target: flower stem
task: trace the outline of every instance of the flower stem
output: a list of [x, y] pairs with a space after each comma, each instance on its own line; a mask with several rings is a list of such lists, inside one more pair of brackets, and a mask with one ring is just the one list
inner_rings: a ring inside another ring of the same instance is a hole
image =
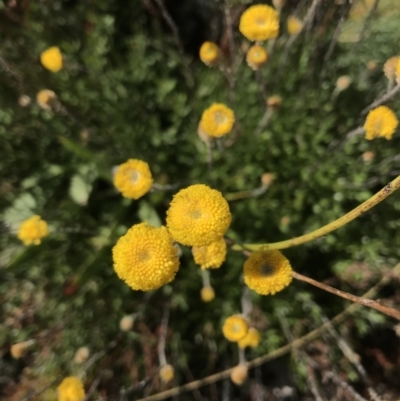
[[398, 320], [400, 320], [400, 311], [392, 308], [381, 305], [379, 302], [369, 299], [358, 297], [326, 285], [308, 277], [302, 275], [296, 272], [292, 273], [293, 278], [303, 281], [329, 292], [348, 300], [377, 310], [389, 316], [393, 317]]
[[360, 205], [343, 216], [336, 220], [310, 233], [284, 241], [266, 244], [246, 244], [240, 245], [236, 244], [232, 246], [232, 250], [249, 250], [253, 251], [261, 249], [265, 250], [274, 249], [281, 249], [293, 247], [316, 239], [325, 235], [343, 226], [363, 214], [386, 198], [395, 191], [400, 188], [400, 175], [392, 181], [378, 192]]

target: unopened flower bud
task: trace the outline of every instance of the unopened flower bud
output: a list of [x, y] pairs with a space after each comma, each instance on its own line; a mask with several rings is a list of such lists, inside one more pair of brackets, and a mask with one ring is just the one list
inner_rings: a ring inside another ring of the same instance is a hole
[[122, 318], [120, 322], [120, 329], [123, 331], [129, 331], [132, 329], [134, 322], [134, 317], [131, 315], [127, 315]]
[[76, 364], [80, 364], [84, 362], [88, 359], [90, 352], [88, 347], [80, 347], [76, 352], [74, 357], [74, 361]]
[[274, 176], [272, 173], [264, 173], [261, 178], [262, 185], [267, 187], [271, 185], [274, 180], [275, 177]]
[[210, 286], [206, 286], [202, 288], [201, 293], [201, 298], [204, 302], [208, 302], [212, 301], [215, 297], [215, 294], [214, 289]]
[[29, 96], [25, 95], [21, 95], [18, 100], [19, 105], [22, 107], [27, 107], [31, 102], [31, 98]]
[[29, 341], [25, 341], [13, 344], [10, 349], [11, 356], [15, 359], [19, 359], [25, 356], [27, 352], [29, 347], [34, 343], [34, 340], [27, 340]]
[[352, 81], [350, 77], [345, 75], [339, 77], [336, 82], [336, 88], [338, 91], [342, 91], [348, 88]]
[[174, 376], [174, 369], [172, 365], [168, 364], [161, 366], [159, 373], [159, 376], [163, 383], [167, 384], [168, 383], [173, 380]]
[[373, 161], [373, 160], [375, 157], [375, 153], [372, 151], [367, 151], [362, 154], [362, 158], [365, 163], [369, 163], [369, 162]]
[[230, 377], [233, 383], [240, 386], [241, 385], [246, 381], [248, 375], [248, 371], [247, 367], [243, 364], [239, 364], [238, 366], [234, 367], [231, 373]]

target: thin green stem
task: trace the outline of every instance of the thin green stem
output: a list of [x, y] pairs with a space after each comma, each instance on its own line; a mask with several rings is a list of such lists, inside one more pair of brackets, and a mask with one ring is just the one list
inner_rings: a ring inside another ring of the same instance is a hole
[[316, 239], [325, 235], [343, 226], [363, 214], [386, 198], [395, 191], [400, 188], [400, 175], [392, 181], [373, 196], [345, 215], [334, 221], [316, 230], [304, 235], [287, 240], [268, 244], [246, 244], [240, 245], [236, 244], [232, 246], [232, 250], [249, 250], [253, 251], [261, 249], [265, 250], [272, 249], [281, 249], [293, 247]]

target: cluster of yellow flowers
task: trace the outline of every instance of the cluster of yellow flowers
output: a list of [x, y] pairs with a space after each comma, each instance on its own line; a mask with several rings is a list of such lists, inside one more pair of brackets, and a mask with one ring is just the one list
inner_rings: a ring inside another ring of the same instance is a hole
[[224, 323], [222, 330], [224, 335], [227, 340], [232, 342], [236, 342], [240, 348], [245, 349], [243, 348], [249, 347], [256, 348], [259, 344], [261, 340], [260, 332], [254, 328], [249, 326], [247, 320], [241, 315], [234, 315], [227, 318]]
[[38, 245], [42, 242], [40, 241], [49, 234], [48, 224], [38, 215], [34, 215], [23, 222], [20, 227], [18, 233], [18, 238], [26, 245], [32, 245], [30, 244]]
[[[226, 248], [222, 245], [223, 237], [231, 222], [231, 215], [228, 204], [220, 192], [202, 184], [197, 184], [181, 190], [173, 198], [167, 211], [166, 226], [155, 228], [143, 223], [135, 225], [123, 236], [119, 239], [113, 250], [114, 268], [118, 276], [122, 279], [133, 289], [147, 291], [156, 289], [173, 280], [179, 268], [179, 259], [178, 250], [173, 241], [175, 241], [187, 246], [202, 247], [210, 247], [211, 250], [195, 250], [194, 253], [200, 255], [201, 265], [209, 267], [219, 267], [225, 257]], [[208, 254], [210, 259], [206, 259]]]

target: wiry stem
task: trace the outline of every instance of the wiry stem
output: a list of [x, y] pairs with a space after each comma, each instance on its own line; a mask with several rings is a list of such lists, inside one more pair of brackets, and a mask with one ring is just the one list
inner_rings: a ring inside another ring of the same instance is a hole
[[400, 187], [400, 176], [398, 176], [378, 192], [370, 198], [354, 209], [338, 219], [322, 227], [307, 234], [287, 240], [268, 244], [251, 244], [235, 245], [231, 248], [234, 250], [249, 250], [253, 251], [261, 249], [265, 250], [274, 249], [281, 249], [293, 247], [316, 239], [325, 235], [343, 226], [355, 219], [366, 212], [386, 198]]
[[379, 311], [383, 313], [396, 319], [400, 320], [400, 311], [392, 308], [388, 307], [382, 305], [376, 301], [369, 299], [359, 297], [334, 288], [317, 281], [308, 277], [302, 275], [296, 272], [292, 273], [293, 278], [303, 281], [336, 295], [348, 300]]

